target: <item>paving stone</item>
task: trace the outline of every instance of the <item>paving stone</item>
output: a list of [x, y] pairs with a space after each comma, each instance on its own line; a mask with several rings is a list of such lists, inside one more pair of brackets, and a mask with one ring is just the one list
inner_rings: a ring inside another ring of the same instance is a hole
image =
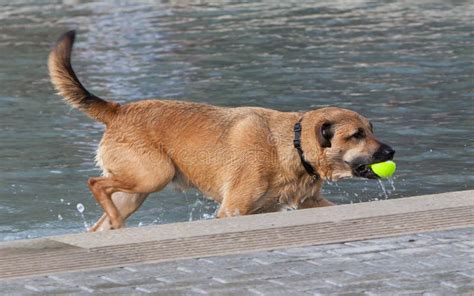
[[143, 290], [137, 289], [130, 287], [120, 288], [112, 289], [99, 293], [102, 295], [149, 295], [172, 296], [181, 296], [192, 295], [194, 296], [199, 294], [194, 293], [188, 288], [161, 288], [156, 290], [144, 288]]
[[126, 294], [131, 295], [301, 295], [325, 295], [329, 294], [346, 295], [474, 295], [474, 254], [470, 235], [474, 233], [471, 229], [463, 229], [360, 241], [347, 243], [282, 249], [271, 251], [159, 263], [138, 264], [124, 267], [55, 274], [45, 277], [37, 277], [4, 281], [0, 283], [4, 294], [36, 295], [41, 294], [66, 294], [89, 295], [93, 293], [104, 295]]
[[459, 274], [466, 277], [474, 279], [474, 269], [468, 269], [464, 270], [457, 273]]
[[230, 255], [226, 256], [214, 257], [212, 259], [218, 267], [219, 266], [225, 266], [226, 268], [230, 268], [244, 266], [261, 265], [253, 260], [255, 257], [255, 255], [243, 254], [242, 253], [241, 257], [238, 255]]
[[471, 278], [464, 277], [456, 273], [450, 272], [445, 272], [443, 269], [443, 272], [436, 273], [429, 275], [425, 275], [425, 278], [428, 278], [438, 281], [443, 285], [454, 289], [469, 288], [474, 292], [474, 283]]
[[311, 283], [311, 287], [344, 287], [344, 286], [352, 283], [365, 282], [383, 279], [396, 276], [392, 274], [376, 274], [368, 275], [364, 277], [355, 274], [344, 272], [332, 272], [325, 274], [319, 274], [295, 275], [276, 279], [275, 281], [285, 286], [297, 286], [304, 287], [300, 289], [306, 289], [305, 283]]
[[399, 242], [400, 247], [405, 248], [420, 247], [429, 246], [433, 246], [439, 244], [443, 244], [458, 241], [462, 241], [460, 240], [450, 240], [442, 241], [438, 239], [419, 237], [413, 236], [404, 242]]
[[385, 251], [396, 250], [401, 248], [401, 246], [393, 244], [371, 244], [373, 245], [368, 245], [353, 247], [341, 248], [330, 251], [340, 255], [348, 255], [366, 253], [372, 253]]
[[395, 278], [399, 276], [397, 272], [386, 272], [382, 270], [373, 270], [370, 272], [361, 272], [359, 271], [350, 273], [355, 276], [354, 278], [350, 279], [348, 279], [345, 283], [347, 284], [359, 282], [367, 282], [376, 281], [389, 280]]
[[376, 253], [369, 253], [355, 254], [351, 255], [352, 258], [362, 262], [376, 260], [382, 259], [386, 259], [388, 257], [386, 254], [378, 252], [374, 252]]
[[439, 293], [442, 295], [454, 295], [455, 290], [446, 286], [442, 286], [439, 282], [429, 279], [413, 278], [407, 277], [405, 278], [401, 277], [401, 278], [390, 280], [386, 284], [391, 286], [399, 291], [403, 291], [405, 293], [420, 293], [418, 294], [432, 293], [434, 292]]
[[268, 265], [274, 263], [278, 263], [289, 262], [318, 258], [325, 255], [322, 251], [317, 254], [313, 253], [308, 253], [304, 252], [298, 253], [292, 252], [294, 253], [289, 254], [283, 251], [268, 251], [266, 252], [259, 252], [253, 253], [251, 261], [261, 265]]
[[346, 246], [344, 243], [338, 243], [336, 244], [319, 245], [313, 246], [295, 247], [283, 249], [279, 249], [274, 251], [270, 251], [268, 252], [284, 253], [285, 255], [292, 256], [308, 256], [316, 258], [325, 257], [327, 256], [327, 251], [328, 251], [340, 248]]
[[[95, 275], [88, 275], [85, 273], [81, 273], [83, 274], [79, 278], [77, 274], [66, 274], [47, 276], [51, 281], [55, 281], [59, 285], [69, 286], [76, 287], [81, 287], [86, 290], [89, 289], [93, 290], [102, 289], [106, 289], [118, 287], [123, 287], [128, 285], [126, 284], [131, 284], [131, 281], [128, 277], [126, 281], [122, 279], [115, 276], [107, 274], [97, 276]], [[142, 277], [141, 281], [145, 282], [150, 280], [150, 278], [143, 279]]]
[[469, 247], [474, 248], [474, 241], [462, 241], [461, 243], [468, 246]]
[[288, 270], [280, 268], [270, 268], [266, 266], [256, 266], [252, 268], [244, 267], [237, 269], [233, 269], [229, 270], [225, 273], [217, 274], [212, 275], [211, 279], [213, 282], [230, 283], [238, 283], [264, 279], [264, 280], [281, 277], [286, 275], [289, 273]]
[[285, 296], [289, 295], [295, 292], [293, 291], [295, 290], [284, 287], [275, 286], [268, 284], [263, 284], [261, 285], [245, 288], [240, 292], [244, 292], [240, 295], [245, 295], [266, 296]]
[[392, 244], [403, 243], [418, 239], [421, 239], [415, 235], [403, 235], [401, 236], [394, 236], [382, 238], [378, 238], [367, 240], [362, 241], [358, 241], [358, 243], [363, 244]]
[[420, 233], [416, 235], [422, 237], [427, 237], [444, 239], [455, 238], [455, 239], [460, 237], [462, 238], [471, 237], [471, 239], [474, 235], [474, 228], [468, 227], [469, 228], [452, 229], [454, 230], [444, 231], [436, 231], [434, 232]]
[[77, 288], [73, 287], [67, 287], [55, 285], [47, 284], [38, 284], [37, 279], [32, 282], [28, 280], [23, 280], [20, 284], [16, 281], [4, 281], [0, 282], [1, 292], [2, 295], [27, 295], [50, 294], [56, 293], [61, 294], [68, 294], [81, 291]]
[[417, 247], [413, 248], [408, 248], [391, 251], [387, 252], [397, 257], [400, 256], [415, 256], [418, 258], [421, 256], [429, 256], [436, 252], [433, 248], [427, 247]]

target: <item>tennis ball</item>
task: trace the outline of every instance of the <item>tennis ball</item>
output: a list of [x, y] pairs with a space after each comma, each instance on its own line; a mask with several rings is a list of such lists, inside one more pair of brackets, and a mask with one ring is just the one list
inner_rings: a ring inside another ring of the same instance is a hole
[[384, 161], [386, 162], [375, 163], [370, 165], [371, 170], [378, 176], [381, 178], [388, 178], [392, 176], [396, 169], [396, 166], [395, 162], [391, 161]]

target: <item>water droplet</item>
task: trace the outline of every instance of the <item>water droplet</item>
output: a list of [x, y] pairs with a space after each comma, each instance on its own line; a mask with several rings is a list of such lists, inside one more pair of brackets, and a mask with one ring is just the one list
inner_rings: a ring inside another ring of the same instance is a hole
[[78, 202], [77, 206], [76, 206], [78, 211], [82, 214], [83, 213], [85, 208], [84, 208], [83, 204], [79, 203]]
[[88, 225], [86, 221], [83, 213], [85, 209], [83, 205], [84, 204], [78, 203], [76, 206], [78, 211], [79, 211], [80, 214], [83, 221], [84, 226], [87, 231], [89, 229]]
[[64, 199], [61, 198], [60, 201], [62, 203], [64, 203]]
[[63, 218], [59, 213], [58, 216], [57, 216], [59, 221], [63, 220]]

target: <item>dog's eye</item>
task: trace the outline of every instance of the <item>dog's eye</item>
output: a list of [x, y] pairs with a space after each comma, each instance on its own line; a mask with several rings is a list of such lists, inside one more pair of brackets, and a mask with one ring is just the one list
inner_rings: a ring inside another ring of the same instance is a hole
[[365, 136], [365, 132], [361, 129], [358, 130], [358, 131], [350, 136], [350, 138], [359, 139], [363, 139]]

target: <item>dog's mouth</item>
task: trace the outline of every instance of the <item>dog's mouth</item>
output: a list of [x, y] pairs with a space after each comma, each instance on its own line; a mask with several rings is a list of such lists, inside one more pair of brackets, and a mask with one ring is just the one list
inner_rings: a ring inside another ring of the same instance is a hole
[[351, 162], [347, 164], [351, 167], [353, 176], [358, 177], [370, 179], [379, 179], [380, 177], [374, 173], [370, 166], [371, 164], [388, 161], [393, 159], [395, 152], [389, 145], [381, 144], [379, 149], [375, 153], [369, 157], [360, 157], [355, 159]]
[[351, 167], [353, 176], [358, 177], [370, 179], [379, 179], [380, 177], [376, 174], [373, 171], [370, 166], [371, 164], [388, 161], [389, 160], [393, 160], [393, 154], [382, 157], [372, 157], [369, 159], [359, 159], [359, 160], [349, 164]]
[[369, 164], [360, 164], [360, 165], [353, 167], [352, 170], [354, 176], [359, 177], [370, 179], [377, 179], [380, 177], [376, 175], [369, 166]]

